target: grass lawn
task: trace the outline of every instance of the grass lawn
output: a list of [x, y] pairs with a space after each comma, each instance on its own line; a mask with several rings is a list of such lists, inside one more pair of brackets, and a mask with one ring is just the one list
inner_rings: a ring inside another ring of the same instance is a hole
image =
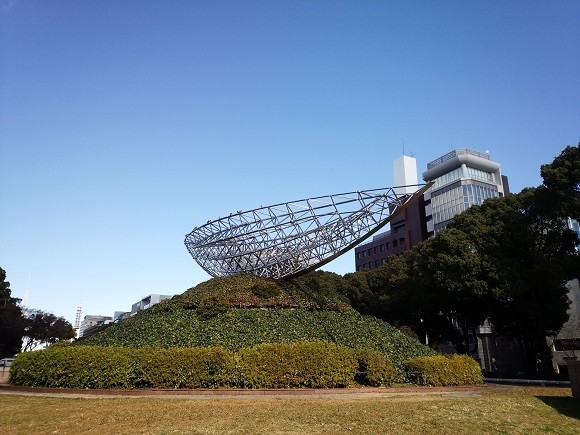
[[253, 434], [257, 433], [278, 434], [333, 434], [356, 433], [368, 435], [381, 433], [494, 434], [532, 434], [539, 433], [580, 434], [580, 401], [573, 399], [569, 388], [534, 388], [528, 387], [493, 393], [446, 396], [440, 394], [366, 395], [276, 396], [247, 397], [237, 396], [216, 398], [211, 396], [174, 398], [164, 397], [146, 398], [142, 397], [76, 398], [0, 395], [0, 432], [4, 434], [30, 434], [53, 433], [62, 434], [107, 433], [171, 434], [178, 433], [201, 434]]

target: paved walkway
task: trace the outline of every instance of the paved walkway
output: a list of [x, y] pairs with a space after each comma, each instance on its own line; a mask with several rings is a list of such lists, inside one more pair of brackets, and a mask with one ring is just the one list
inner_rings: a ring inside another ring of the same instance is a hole
[[506, 385], [488, 385], [452, 387], [407, 387], [373, 388], [367, 387], [331, 389], [268, 389], [260, 390], [238, 389], [150, 389], [116, 390], [65, 389], [55, 388], [18, 387], [0, 383], [0, 395], [17, 395], [51, 397], [74, 398], [140, 398], [144, 397], [194, 399], [215, 399], [274, 398], [311, 397], [322, 398], [326, 397], [330, 398], [342, 396], [353, 397], [397, 397], [415, 395], [435, 395], [451, 397], [468, 397], [513, 389], [518, 387]]

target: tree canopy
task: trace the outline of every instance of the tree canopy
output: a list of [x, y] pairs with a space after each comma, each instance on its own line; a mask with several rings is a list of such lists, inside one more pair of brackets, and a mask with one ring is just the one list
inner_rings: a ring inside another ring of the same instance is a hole
[[10, 284], [6, 279], [6, 273], [4, 269], [0, 268], [0, 358], [7, 356], [11, 356], [19, 352], [22, 344], [23, 322], [23, 318], [21, 310], [18, 304], [20, 300], [11, 296]]
[[533, 189], [529, 188], [516, 195], [487, 200], [480, 206], [474, 206], [455, 218], [447, 231], [460, 231], [468, 238], [473, 251], [488, 268], [487, 295], [491, 303], [486, 307], [487, 315], [500, 335], [521, 340], [531, 364], [539, 354], [545, 362], [552, 359], [546, 344], [546, 336], [556, 334], [568, 318], [567, 310], [569, 306], [567, 282], [576, 276], [580, 267], [579, 258], [574, 249], [574, 234], [568, 229], [562, 216], [557, 216], [544, 199], [547, 192], [542, 188]]
[[569, 217], [580, 218], [580, 143], [576, 146], [568, 146], [554, 159], [552, 163], [541, 166], [541, 173], [543, 180], [543, 184], [556, 199], [561, 209], [561, 213]]
[[44, 312], [40, 310], [27, 310], [25, 314], [19, 305], [20, 299], [11, 297], [10, 283], [6, 279], [6, 271], [0, 267], [0, 358], [17, 354], [22, 350], [27, 351], [39, 345], [51, 343], [61, 340], [68, 340], [74, 338], [75, 334], [72, 325], [62, 317], [58, 317], [53, 314]]
[[31, 350], [40, 345], [54, 343], [61, 340], [69, 340], [75, 337], [74, 329], [71, 324], [62, 317], [58, 317], [51, 313], [47, 313], [40, 310], [27, 310], [24, 322], [24, 344], [23, 351]]
[[580, 274], [580, 255], [574, 250], [578, 241], [574, 232], [566, 227], [567, 217], [580, 217], [580, 146], [566, 148], [552, 162], [541, 167], [544, 183], [536, 188], [526, 188], [520, 193], [487, 200], [481, 206], [474, 206], [457, 216], [447, 228], [404, 254], [389, 259], [389, 263], [381, 268], [345, 275], [350, 284], [348, 296], [359, 311], [378, 316], [394, 324], [409, 325], [423, 341], [451, 341], [459, 352], [472, 353], [475, 349], [469, 347], [468, 332], [472, 332], [488, 318], [498, 334], [517, 340], [526, 351], [530, 364], [539, 354], [544, 361], [552, 359], [545, 338], [558, 332], [568, 318], [567, 310], [569, 306], [567, 282]]

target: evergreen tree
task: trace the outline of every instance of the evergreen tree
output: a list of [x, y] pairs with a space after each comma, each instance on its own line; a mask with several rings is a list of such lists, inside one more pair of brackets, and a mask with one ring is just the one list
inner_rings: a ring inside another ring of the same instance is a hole
[[0, 268], [0, 358], [13, 355], [19, 352], [22, 346], [23, 320], [22, 311], [18, 305], [19, 299], [11, 297], [10, 283], [6, 279], [6, 273], [4, 269]]

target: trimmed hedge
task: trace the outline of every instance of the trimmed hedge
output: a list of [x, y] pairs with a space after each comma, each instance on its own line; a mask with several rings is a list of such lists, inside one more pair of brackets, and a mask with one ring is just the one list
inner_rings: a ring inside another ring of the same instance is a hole
[[395, 368], [383, 353], [370, 349], [357, 349], [356, 354], [358, 361], [358, 371], [355, 378], [360, 384], [372, 386], [387, 386], [392, 384], [395, 373]]
[[9, 382], [14, 385], [45, 387], [79, 388], [98, 389], [128, 389], [143, 384], [140, 370], [137, 362], [141, 352], [135, 349], [116, 349], [88, 346], [52, 346], [46, 350], [22, 353], [17, 356], [11, 368]]
[[134, 385], [134, 387], [181, 388], [215, 388], [229, 385], [231, 376], [235, 369], [235, 359], [233, 353], [222, 348], [174, 348], [170, 349], [147, 349], [139, 352], [138, 371], [142, 372], [141, 378], [143, 385]]
[[[372, 350], [355, 350], [324, 341], [264, 344], [235, 353], [223, 348], [171, 348], [167, 349], [151, 348], [137, 349], [114, 347], [55, 345], [40, 351], [19, 354], [10, 369], [10, 384], [25, 386], [100, 389], [160, 388], [217, 388], [221, 387], [248, 388], [319, 388], [344, 387], [358, 382], [367, 385], [385, 385], [393, 368], [384, 355]], [[362, 370], [366, 376], [359, 377]]]
[[357, 358], [352, 350], [332, 343], [321, 342], [305, 342], [258, 345], [250, 349], [245, 349], [239, 352], [239, 362], [241, 386], [249, 388], [298, 388], [302, 387], [315, 388], [345, 387], [353, 382], [357, 368]]
[[480, 384], [483, 382], [480, 366], [474, 359], [466, 355], [438, 355], [434, 356], [417, 357], [410, 360], [406, 363], [407, 376], [411, 380], [421, 385], [440, 386], [450, 386]]
[[[19, 354], [11, 367], [9, 382], [14, 385], [44, 387], [104, 389], [159, 388], [322, 388], [345, 387], [356, 383], [371, 386], [386, 386], [398, 380], [397, 370], [384, 354], [372, 349], [354, 349], [323, 341], [303, 341], [290, 343], [262, 344], [236, 353], [220, 347], [192, 348], [151, 348], [135, 349], [119, 347], [77, 346], [56, 344], [44, 350]], [[407, 379], [423, 385], [442, 386], [480, 384], [483, 380], [479, 365], [470, 357], [463, 355], [444, 355], [411, 358], [405, 365]]]

